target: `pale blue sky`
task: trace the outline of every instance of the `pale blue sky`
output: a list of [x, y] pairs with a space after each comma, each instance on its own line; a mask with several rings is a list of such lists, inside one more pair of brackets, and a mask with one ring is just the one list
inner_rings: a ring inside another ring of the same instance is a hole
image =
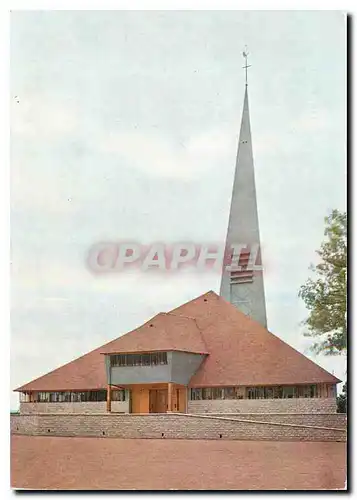
[[[211, 289], [219, 292], [219, 274], [187, 272], [164, 276], [158, 274], [94, 276], [88, 272], [85, 261], [88, 248], [97, 241], [131, 239], [146, 244], [156, 241], [224, 242], [226, 231], [244, 89], [242, 48], [248, 43], [250, 54], [249, 97], [262, 247], [264, 255], [268, 329], [307, 355], [309, 343], [300, 324], [307, 313], [296, 292], [309, 275], [309, 265], [323, 237], [323, 217], [333, 208], [345, 209], [346, 199], [346, 90], [345, 16], [338, 12], [277, 11], [198, 11], [174, 12], [34, 11], [12, 13], [11, 48], [12, 135], [11, 192], [12, 283], [12, 352], [11, 383], [12, 389], [130, 330], [158, 312], [165, 311]], [[344, 359], [309, 356], [344, 379]], [[15, 408], [17, 397], [12, 395], [11, 405]]]

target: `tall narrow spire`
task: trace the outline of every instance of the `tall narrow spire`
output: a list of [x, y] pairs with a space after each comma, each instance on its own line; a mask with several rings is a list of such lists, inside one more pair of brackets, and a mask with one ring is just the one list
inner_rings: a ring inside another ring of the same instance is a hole
[[[247, 81], [246, 82], [243, 110], [240, 132], [235, 174], [226, 242], [226, 248], [230, 255], [233, 247], [235, 253], [241, 254], [235, 265], [240, 267], [235, 271], [232, 261], [231, 270], [224, 269], [222, 276], [220, 295], [237, 307], [241, 311], [256, 320], [264, 326], [267, 326], [263, 271], [251, 270], [248, 264], [248, 258], [253, 259], [253, 263], [261, 265], [260, 241], [253, 159], [252, 145], [250, 124]], [[246, 59], [245, 71], [249, 67]], [[253, 256], [257, 251], [257, 259]]]

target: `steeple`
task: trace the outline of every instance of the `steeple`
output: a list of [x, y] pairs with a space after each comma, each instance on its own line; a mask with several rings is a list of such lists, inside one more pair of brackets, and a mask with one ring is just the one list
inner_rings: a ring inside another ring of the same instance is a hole
[[[266, 327], [267, 323], [263, 276], [263, 271], [256, 269], [256, 265], [261, 263], [260, 241], [255, 182], [249, 111], [247, 75], [247, 51], [242, 53], [246, 60], [245, 68], [246, 74], [246, 83], [237, 157], [226, 242], [226, 250], [231, 256], [233, 251], [233, 260], [230, 269], [223, 268], [220, 295], [233, 304], [239, 310], [253, 318]], [[255, 268], [250, 267], [254, 264]]]

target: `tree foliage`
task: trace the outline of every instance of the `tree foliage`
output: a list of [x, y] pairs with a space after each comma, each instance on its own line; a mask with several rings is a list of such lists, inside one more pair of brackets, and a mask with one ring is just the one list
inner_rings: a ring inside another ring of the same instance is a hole
[[299, 291], [299, 295], [303, 300], [310, 313], [304, 323], [308, 330], [303, 335], [317, 339], [311, 348], [317, 353], [323, 353], [327, 355], [332, 355], [346, 352], [347, 348], [347, 214], [334, 209], [329, 216], [325, 218], [325, 239], [317, 253], [321, 261], [315, 266], [311, 266], [314, 276], [306, 281]]
[[337, 412], [340, 413], [347, 413], [347, 383], [345, 383], [343, 387], [342, 392], [341, 394], [337, 396]]

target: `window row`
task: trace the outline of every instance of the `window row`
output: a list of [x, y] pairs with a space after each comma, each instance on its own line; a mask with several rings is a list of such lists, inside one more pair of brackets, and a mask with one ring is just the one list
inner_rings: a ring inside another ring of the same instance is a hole
[[306, 385], [304, 386], [292, 386], [258, 387], [246, 387], [204, 388], [192, 388], [190, 392], [190, 399], [195, 400], [233, 399], [272, 399], [295, 398], [310, 398], [319, 397], [316, 385]]
[[247, 399], [274, 399], [297, 398], [313, 398], [318, 397], [317, 389], [317, 385], [305, 385], [303, 386], [286, 386], [264, 387], [254, 387], [246, 388], [246, 394]]
[[167, 364], [167, 352], [153, 352], [155, 353], [135, 354], [119, 354], [110, 356], [110, 363], [112, 367], [119, 366], [142, 366], [163, 365]]
[[[68, 391], [64, 392], [35, 392], [30, 398], [30, 395], [25, 393], [20, 393], [20, 402], [39, 402], [54, 403], [58, 402], [61, 403], [84, 402], [104, 402], [107, 398], [107, 390], [99, 390], [97, 391], [71, 392]], [[125, 390], [111, 390], [111, 397], [112, 401], [125, 401]]]

